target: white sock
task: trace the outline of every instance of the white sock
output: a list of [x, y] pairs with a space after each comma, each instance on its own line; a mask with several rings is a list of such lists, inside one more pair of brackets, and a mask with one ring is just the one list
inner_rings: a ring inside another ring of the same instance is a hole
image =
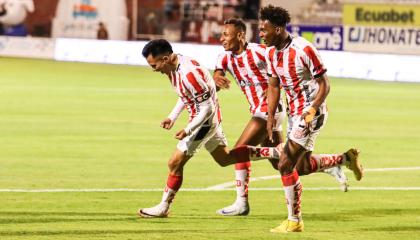
[[176, 191], [172, 189], [167, 186], [166, 186], [163, 193], [161, 203], [159, 204], [169, 206], [172, 202], [176, 194]]
[[294, 172], [288, 175], [284, 176], [282, 176], [282, 180], [284, 188], [286, 200], [288, 211], [288, 220], [298, 222], [302, 220], [301, 213], [301, 201], [302, 185], [300, 184], [300, 180], [297, 171], [295, 170]]
[[240, 170], [235, 170], [236, 182], [236, 190], [237, 194], [236, 203], [243, 204], [247, 202], [248, 200], [248, 192], [249, 174], [249, 170], [247, 169], [242, 169]]

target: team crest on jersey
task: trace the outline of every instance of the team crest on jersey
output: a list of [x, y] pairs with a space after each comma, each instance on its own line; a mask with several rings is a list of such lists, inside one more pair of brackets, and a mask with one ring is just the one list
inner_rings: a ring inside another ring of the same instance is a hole
[[261, 61], [260, 60], [257, 64], [258, 69], [265, 69], [267, 65], [266, 62]]

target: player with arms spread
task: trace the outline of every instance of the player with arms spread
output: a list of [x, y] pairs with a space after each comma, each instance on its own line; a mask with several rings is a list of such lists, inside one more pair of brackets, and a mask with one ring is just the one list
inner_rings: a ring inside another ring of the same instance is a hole
[[[224, 22], [224, 26], [220, 40], [225, 51], [218, 56], [213, 77], [218, 88], [227, 89], [230, 87], [230, 82], [226, 77], [226, 72], [229, 72], [233, 77], [248, 101], [251, 117], [234, 147], [243, 145], [262, 146], [276, 146], [282, 143], [282, 129], [281, 125], [284, 118], [284, 113], [281, 99], [275, 104], [275, 116], [276, 122], [274, 126], [272, 135], [273, 141], [269, 141], [267, 131], [267, 122], [268, 110], [266, 93], [268, 88], [268, 81], [267, 66], [265, 58], [266, 46], [262, 44], [250, 43], [245, 41], [246, 24], [240, 19], [232, 18]], [[248, 191], [251, 162], [235, 163], [236, 190], [237, 194], [236, 201], [231, 205], [217, 211], [219, 214], [228, 216], [239, 215], [247, 215], [250, 210], [248, 200]], [[318, 158], [321, 162], [322, 167], [310, 168], [305, 169], [305, 165], [301, 164], [297, 165], [298, 175], [306, 175], [315, 172], [325, 172], [335, 177], [340, 184], [343, 190], [347, 192], [347, 179], [340, 166], [330, 168], [330, 158], [335, 156], [324, 155], [322, 158], [318, 156]], [[278, 159], [269, 159], [275, 169], [278, 170]]]
[[[280, 97], [280, 88], [284, 89], [287, 98], [288, 116], [288, 140], [285, 146], [281, 149], [279, 169], [281, 175], [287, 202], [288, 214], [288, 219], [283, 221], [281, 225], [271, 230], [273, 232], [296, 232], [303, 231], [303, 224], [301, 212], [301, 198], [302, 188], [296, 166], [300, 164], [312, 163], [307, 168], [313, 167], [320, 164], [319, 159], [312, 154], [314, 147], [315, 140], [327, 120], [328, 114], [326, 103], [326, 98], [330, 90], [329, 80], [326, 75], [326, 71], [318, 52], [305, 38], [291, 36], [286, 29], [286, 24], [290, 22], [289, 12], [283, 8], [270, 5], [260, 10], [260, 37], [264, 40], [268, 47], [266, 51], [266, 61], [268, 65], [269, 82], [268, 95], [268, 109], [267, 130], [270, 139], [272, 135], [272, 128], [275, 122], [276, 107]], [[350, 149], [341, 157], [334, 157], [329, 160], [334, 164], [345, 165], [354, 172], [356, 180], [362, 180], [363, 170], [358, 160], [358, 150]]]

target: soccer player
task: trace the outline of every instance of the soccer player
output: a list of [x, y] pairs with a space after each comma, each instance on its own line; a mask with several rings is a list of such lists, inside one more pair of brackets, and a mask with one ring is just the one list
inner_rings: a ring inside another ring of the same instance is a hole
[[[226, 72], [229, 72], [234, 78], [244, 94], [250, 106], [251, 117], [234, 147], [243, 145], [262, 146], [276, 146], [282, 142], [282, 130], [281, 125], [284, 114], [281, 98], [276, 104], [276, 110], [275, 114], [276, 122], [273, 128], [273, 141], [269, 141], [266, 128], [268, 107], [266, 94], [268, 87], [268, 82], [267, 65], [265, 59], [266, 46], [262, 44], [251, 43], [247, 43], [245, 39], [246, 26], [242, 20], [233, 18], [224, 22], [224, 26], [220, 40], [225, 50], [217, 59], [216, 65], [213, 77], [217, 86], [222, 89], [228, 89], [230, 86], [230, 82], [226, 77]], [[237, 193], [236, 200], [233, 204], [217, 211], [218, 214], [230, 216], [239, 215], [247, 215], [250, 210], [248, 199], [248, 192], [251, 162], [235, 163], [236, 191]], [[310, 164], [301, 164], [297, 166], [299, 175], [304, 175], [319, 171], [328, 173], [335, 177], [339, 182], [343, 190], [347, 192], [347, 179], [340, 166], [330, 167], [329, 161], [331, 157], [336, 157], [336, 155], [331, 156], [323, 155], [323, 157], [316, 156], [321, 163], [310, 169]], [[278, 170], [278, 159], [269, 159], [275, 169]]]
[[172, 47], [169, 42], [163, 39], [149, 41], [145, 46], [142, 53], [153, 70], [166, 75], [169, 79], [179, 98], [177, 104], [167, 118], [161, 122], [161, 127], [165, 129], [171, 129], [178, 116], [185, 107], [189, 113], [189, 122], [187, 126], [175, 134], [175, 138], [179, 140], [177, 147], [168, 162], [169, 174], [161, 202], [155, 207], [139, 209], [138, 214], [143, 217], [164, 217], [168, 216], [169, 210], [176, 193], [180, 189], [183, 178], [183, 167], [199, 148], [204, 146], [219, 165], [225, 166], [237, 163], [237, 162], [270, 158], [279, 158], [276, 148], [258, 148], [250, 146], [241, 146], [230, 151], [227, 150], [227, 142], [221, 126], [221, 115], [216, 93], [216, 87], [211, 75], [208, 70], [200, 66], [198, 62], [188, 57], [173, 53]]
[[[288, 140], [281, 150], [279, 168], [287, 202], [288, 218], [279, 226], [271, 230], [271, 232], [302, 232], [304, 227], [301, 212], [301, 199], [302, 187], [296, 167], [298, 163], [315, 163], [311, 154], [314, 148], [315, 140], [327, 119], [328, 113], [325, 99], [330, 91], [330, 87], [325, 68], [318, 52], [311, 43], [301, 37], [293, 37], [286, 31], [286, 24], [290, 22], [289, 12], [283, 8], [270, 5], [260, 10], [260, 21], [259, 26], [260, 36], [268, 46], [265, 57], [268, 65], [269, 82], [268, 95], [268, 109], [267, 130], [270, 140], [272, 136], [272, 130], [275, 120], [276, 107], [280, 97], [280, 88], [284, 89], [287, 98], [288, 116]], [[363, 170], [358, 160], [358, 149], [349, 149], [340, 160], [353, 172], [357, 181], [363, 177]], [[337, 162], [339, 158], [331, 158], [330, 161]]]

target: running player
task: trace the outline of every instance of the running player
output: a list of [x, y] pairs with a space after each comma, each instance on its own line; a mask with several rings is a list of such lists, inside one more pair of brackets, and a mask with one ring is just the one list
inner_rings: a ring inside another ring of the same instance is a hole
[[[267, 137], [267, 99], [266, 94], [268, 87], [267, 65], [265, 59], [266, 46], [262, 44], [251, 43], [247, 43], [245, 39], [246, 26], [242, 20], [233, 18], [224, 22], [224, 28], [220, 40], [225, 51], [218, 57], [213, 77], [217, 86], [222, 89], [228, 89], [230, 86], [230, 82], [226, 77], [226, 72], [229, 72], [234, 78], [244, 94], [250, 106], [251, 117], [234, 147], [243, 145], [262, 146], [276, 146], [282, 142], [282, 129], [281, 125], [284, 118], [284, 113], [281, 98], [276, 105], [276, 123], [273, 129], [273, 141], [269, 141]], [[235, 163], [236, 190], [237, 194], [236, 201], [231, 205], [217, 211], [218, 214], [230, 216], [237, 215], [247, 215], [250, 210], [248, 200], [248, 191], [251, 162]], [[298, 171], [299, 175], [304, 175], [319, 171], [329, 173], [337, 179], [344, 191], [347, 191], [347, 179], [340, 166], [324, 169], [329, 166], [326, 162], [330, 158], [325, 157], [320, 159], [322, 167], [308, 168], [309, 165], [299, 165]], [[278, 159], [269, 159], [275, 169], [277, 169]]]
[[208, 70], [200, 66], [198, 62], [188, 57], [180, 55], [174, 54], [171, 46], [168, 41], [162, 39], [158, 39], [148, 42], [142, 52], [142, 54], [154, 71], [167, 75], [179, 98], [177, 103], [170, 115], [161, 122], [161, 127], [165, 129], [171, 129], [182, 109], [186, 108], [189, 113], [189, 122], [187, 126], [175, 134], [175, 138], [179, 140], [176, 148], [168, 163], [169, 173], [166, 186], [160, 203], [154, 207], [139, 209], [138, 214], [143, 217], [164, 217], [168, 216], [170, 206], [175, 195], [181, 186], [183, 179], [183, 167], [199, 148], [204, 146], [219, 165], [225, 166], [237, 163], [237, 162], [270, 158], [279, 158], [277, 148], [258, 148], [250, 146], [241, 146], [230, 151], [227, 150], [227, 142], [221, 126], [221, 115], [216, 93], [216, 86]]
[[[302, 188], [296, 168], [297, 164], [304, 164], [308, 163], [320, 165], [315, 156], [311, 155], [316, 138], [325, 124], [328, 116], [327, 106], [325, 101], [330, 89], [326, 71], [318, 52], [311, 43], [300, 37], [293, 37], [286, 31], [286, 24], [290, 22], [289, 12], [283, 8], [270, 5], [260, 10], [260, 36], [268, 46], [265, 57], [268, 65], [269, 82], [268, 95], [268, 109], [267, 130], [269, 138], [272, 139], [272, 127], [274, 126], [276, 109], [280, 96], [280, 88], [284, 89], [287, 98], [288, 118], [288, 140], [283, 148], [280, 148], [280, 157], [279, 170], [281, 175], [287, 202], [288, 218], [279, 226], [270, 231], [274, 232], [302, 232], [304, 227], [301, 212], [301, 198]], [[363, 170], [358, 160], [358, 150], [351, 149], [344, 154], [344, 158], [333, 157], [328, 161], [334, 164], [344, 164], [354, 172], [356, 180], [360, 180], [363, 176]]]

